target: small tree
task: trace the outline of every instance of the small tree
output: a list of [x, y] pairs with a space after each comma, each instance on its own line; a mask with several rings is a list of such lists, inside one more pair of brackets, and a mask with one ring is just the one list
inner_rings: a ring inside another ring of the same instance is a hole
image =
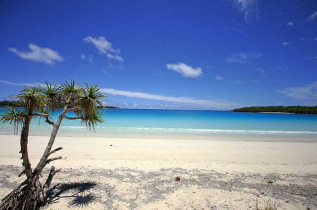
[[[0, 123], [9, 123], [13, 125], [15, 129], [16, 134], [21, 126], [21, 133], [20, 142], [23, 170], [18, 176], [25, 174], [26, 180], [22, 183], [3, 199], [0, 205], [0, 209], [33, 209], [47, 202], [46, 193], [49, 188], [54, 175], [61, 170], [55, 170], [54, 166], [51, 167], [50, 173], [44, 185], [42, 185], [39, 178], [46, 165], [55, 160], [61, 159], [63, 157], [48, 158], [54, 153], [62, 149], [61, 147], [52, 150], [54, 142], [63, 119], [74, 120], [80, 120], [89, 129], [94, 129], [96, 124], [103, 122], [101, 111], [97, 110], [98, 105], [102, 106], [99, 98], [104, 97], [100, 92], [97, 85], [87, 85], [84, 87], [76, 85], [74, 81], [70, 81], [60, 85], [52, 85], [47, 82], [45, 86], [31, 87], [25, 87], [17, 97], [23, 108], [10, 108], [9, 112], [2, 115], [0, 119]], [[35, 168], [32, 168], [28, 153], [28, 139], [31, 120], [35, 118], [42, 118], [53, 127], [49, 141], [43, 154], [39, 162]], [[51, 116], [58, 108], [62, 108], [62, 112], [58, 117], [56, 122], [53, 122]], [[66, 116], [71, 112], [75, 113], [76, 117]]]

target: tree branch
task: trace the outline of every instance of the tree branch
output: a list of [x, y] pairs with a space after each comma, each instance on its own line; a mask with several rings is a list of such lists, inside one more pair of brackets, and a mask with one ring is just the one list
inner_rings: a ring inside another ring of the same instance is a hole
[[24, 174], [25, 174], [25, 170], [24, 170], [17, 176], [20, 177]]
[[69, 117], [65, 115], [64, 114], [64, 118], [70, 120], [71, 120], [84, 119], [81, 117]]
[[48, 117], [46, 117], [45, 122], [51, 125], [54, 125], [54, 122], [50, 121]]
[[79, 106], [76, 106], [74, 107], [64, 111], [64, 115], [69, 112], [74, 111], [80, 110]]
[[48, 164], [53, 161], [57, 160], [62, 159], [62, 156], [57, 157], [53, 158], [47, 160], [46, 163], [47, 164]]
[[48, 114], [39, 113], [35, 113], [33, 114], [29, 114], [29, 116], [34, 116], [47, 117], [50, 115]]
[[55, 174], [61, 171], [61, 169], [55, 170], [55, 168], [56, 167], [52, 166], [48, 177], [43, 187], [44, 191], [44, 194], [46, 194], [48, 190], [49, 189], [53, 178]]
[[61, 147], [59, 147], [55, 149], [50, 152], [49, 155], [50, 155], [58, 151], [64, 149]]

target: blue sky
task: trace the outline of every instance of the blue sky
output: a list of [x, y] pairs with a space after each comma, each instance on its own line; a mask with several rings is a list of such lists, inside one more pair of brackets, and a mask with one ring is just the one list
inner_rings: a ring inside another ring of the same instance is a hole
[[57, 83], [72, 79], [82, 83], [98, 84], [104, 94], [108, 95], [105, 104], [131, 108], [202, 109], [231, 109], [235, 107], [257, 105], [317, 105], [317, 0], [165, 0], [156, 1], [140, 0], [133, 1], [125, 0], [82, 1], [75, 0], [35, 1], [0, 0], [0, 98], [5, 99], [15, 95], [27, 84], [34, 85], [46, 81]]

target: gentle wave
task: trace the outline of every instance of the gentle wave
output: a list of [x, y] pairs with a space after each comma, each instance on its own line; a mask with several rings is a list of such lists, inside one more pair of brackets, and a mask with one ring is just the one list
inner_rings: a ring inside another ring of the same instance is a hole
[[[96, 129], [116, 130], [139, 131], [145, 131], [152, 132], [150, 131], [156, 132], [160, 131], [181, 133], [192, 133], [211, 134], [224, 133], [231, 134], [317, 134], [317, 132], [313, 131], [285, 131], [265, 130], [232, 130], [212, 129], [197, 129], [177, 128], [159, 128], [139, 127], [98, 127], [97, 125]], [[63, 128], [78, 129], [83, 129], [86, 127], [82, 126], [63, 126]]]

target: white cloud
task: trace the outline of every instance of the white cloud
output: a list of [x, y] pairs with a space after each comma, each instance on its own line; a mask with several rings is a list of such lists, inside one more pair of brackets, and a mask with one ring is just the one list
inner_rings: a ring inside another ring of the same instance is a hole
[[304, 41], [310, 42], [313, 41], [317, 41], [317, 37], [313, 38], [313, 37], [306, 38], [302, 37], [301, 40]]
[[124, 68], [124, 66], [120, 65], [113, 65], [112, 63], [108, 63], [107, 68], [108, 69], [118, 69], [123, 70]]
[[287, 26], [291, 26], [290, 27], [294, 25], [294, 23], [293, 22], [289, 22], [288, 21]]
[[7, 85], [22, 86], [32, 86], [43, 85], [45, 84], [35, 83], [23, 83], [25, 82], [20, 83], [16, 83], [8, 81], [2, 80], [0, 80], [0, 83], [7, 84]]
[[317, 81], [313, 83], [305, 86], [299, 87], [297, 87], [287, 88], [282, 91], [278, 91], [281, 93], [283, 93], [287, 96], [291, 98], [298, 99], [317, 99]]
[[218, 81], [224, 80], [223, 79], [223, 77], [218, 75], [217, 74], [215, 79]]
[[[179, 103], [185, 105], [196, 105], [196, 106], [208, 109], [218, 109], [222, 110], [231, 109], [236, 107], [240, 107], [241, 105], [228, 101], [224, 100], [210, 100], [198, 99], [187, 97], [182, 97], [166, 96], [148, 93], [143, 92], [139, 92], [120, 90], [114, 89], [102, 88], [101, 87], [100, 92], [107, 94], [118, 96], [123, 96], [133, 98], [147, 99], [151, 100], [167, 102], [172, 102]], [[44, 85], [46, 84], [36, 83], [16, 83], [3, 80], [0, 80], [0, 83], [17, 86], [29, 86]]]
[[262, 53], [241, 53], [237, 54], [227, 58], [227, 62], [234, 63], [251, 64], [253, 63], [253, 60], [257, 59], [261, 57], [262, 57]]
[[306, 21], [315, 21], [313, 20], [317, 19], [317, 11], [315, 11], [315, 12], [308, 17], [307, 17]]
[[45, 63], [50, 65], [54, 65], [56, 61], [62, 61], [63, 59], [57, 52], [49, 48], [43, 48], [31, 43], [28, 45], [30, 50], [29, 52], [24, 52], [19, 50], [15, 48], [8, 48], [9, 51], [17, 55], [21, 58], [27, 60], [28, 60]]
[[123, 58], [117, 54], [121, 53], [119, 49], [115, 49], [112, 47], [112, 43], [105, 39], [107, 38], [103, 37], [100, 37], [94, 38], [90, 36], [89, 36], [82, 40], [84, 41], [84, 42], [93, 44], [98, 50], [100, 54], [106, 54], [106, 56], [110, 59], [116, 60], [119, 61], [123, 61]]
[[168, 64], [166, 65], [167, 69], [169, 69], [177, 72], [181, 74], [182, 76], [192, 78], [197, 78], [201, 76], [202, 75], [202, 71], [201, 67], [194, 68], [183, 63], [180, 63], [176, 64]]
[[112, 48], [112, 43], [108, 42], [105, 37], [100, 37], [94, 38], [90, 36], [87, 37], [83, 39], [84, 42], [93, 44], [98, 50], [100, 54], [106, 54], [107, 52], [111, 52], [120, 53], [120, 50], [116, 50]]
[[123, 61], [123, 58], [121, 56], [117, 55], [113, 55], [109, 53], [107, 53], [107, 57], [110, 59], [116, 60], [119, 61]]
[[283, 42], [282, 45], [285, 46], [290, 44], [290, 42]]
[[246, 22], [249, 22], [250, 20], [255, 18], [256, 20], [258, 17], [259, 11], [258, 4], [258, 0], [232, 0], [235, 6], [239, 11], [240, 12], [244, 14], [244, 18]]
[[106, 94], [129, 97], [136, 98], [147, 99], [161, 101], [170, 102], [174, 102], [186, 104], [196, 105], [212, 109], [230, 109], [237, 106], [237, 104], [230, 102], [222, 100], [209, 100], [197, 99], [186, 97], [181, 97], [165, 96], [147, 93], [141, 92], [123, 91], [125, 90], [109, 89], [103, 88], [99, 90], [105, 94]]
[[110, 69], [114, 68], [113, 64], [112, 63], [108, 63], [108, 68], [112, 68]]
[[86, 56], [85, 54], [81, 54], [80, 57], [81, 59], [86, 60], [87, 59], [90, 63], [94, 63], [94, 59], [93, 61], [94, 56], [92, 55]]

